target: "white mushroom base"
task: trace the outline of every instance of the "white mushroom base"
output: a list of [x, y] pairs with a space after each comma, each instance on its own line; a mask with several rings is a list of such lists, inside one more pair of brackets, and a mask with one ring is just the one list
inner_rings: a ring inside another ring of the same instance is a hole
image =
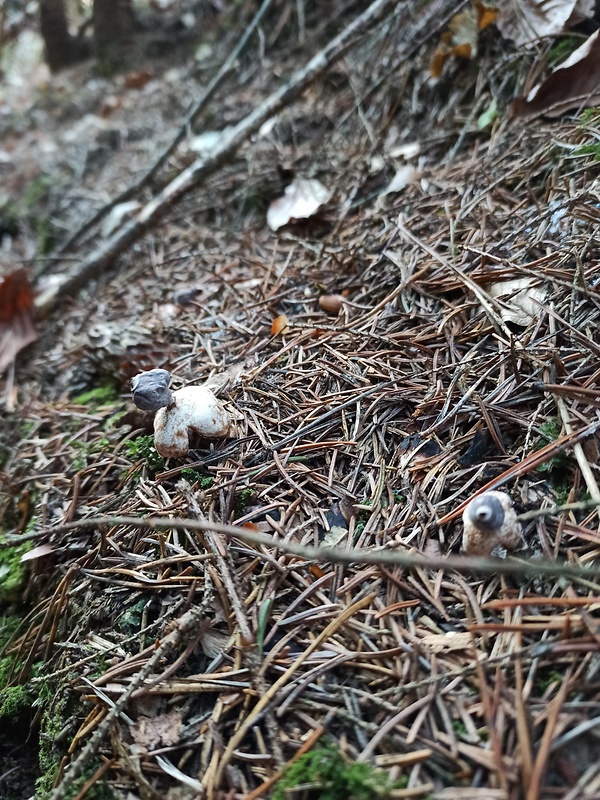
[[154, 442], [156, 450], [163, 458], [182, 458], [188, 455], [190, 447], [189, 436], [194, 433], [208, 439], [224, 438], [229, 435], [232, 420], [223, 405], [209, 389], [199, 386], [188, 386], [173, 393], [173, 401], [169, 406], [158, 409], [154, 421]]

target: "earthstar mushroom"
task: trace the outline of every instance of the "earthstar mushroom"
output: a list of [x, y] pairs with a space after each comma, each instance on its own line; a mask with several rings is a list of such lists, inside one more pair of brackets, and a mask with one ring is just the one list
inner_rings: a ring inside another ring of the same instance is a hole
[[507, 550], [515, 550], [521, 542], [521, 527], [510, 496], [504, 492], [490, 491], [477, 496], [468, 504], [463, 513], [463, 521], [464, 527], [462, 543], [464, 553], [481, 556], [490, 555], [496, 548], [501, 547]]
[[133, 378], [131, 382], [134, 403], [143, 410], [157, 410], [154, 420], [154, 445], [159, 454], [165, 458], [184, 458], [189, 453], [190, 445], [189, 436], [194, 433], [206, 439], [215, 439], [227, 437], [230, 431], [231, 419], [227, 411], [210, 389], [200, 386], [188, 386], [172, 393], [168, 388], [171, 374], [164, 370], [156, 369], [141, 373]]

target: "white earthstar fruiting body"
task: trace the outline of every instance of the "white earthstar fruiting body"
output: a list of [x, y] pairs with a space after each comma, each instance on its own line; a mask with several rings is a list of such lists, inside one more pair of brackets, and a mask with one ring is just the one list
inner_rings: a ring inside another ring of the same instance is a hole
[[521, 542], [521, 527], [510, 496], [504, 492], [490, 491], [477, 496], [468, 504], [463, 513], [463, 550], [470, 555], [490, 555], [495, 548], [500, 547], [510, 550], [517, 548]]
[[195, 433], [206, 439], [215, 439], [228, 437], [232, 420], [223, 405], [209, 389], [199, 386], [188, 386], [173, 393], [171, 405], [158, 409], [154, 421], [154, 445], [159, 454], [165, 458], [184, 458], [189, 452], [190, 447], [189, 438], [190, 433]]

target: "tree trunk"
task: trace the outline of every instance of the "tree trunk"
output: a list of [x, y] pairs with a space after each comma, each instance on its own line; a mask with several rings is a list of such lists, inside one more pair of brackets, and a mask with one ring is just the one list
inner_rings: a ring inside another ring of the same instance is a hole
[[89, 53], [89, 49], [84, 41], [69, 34], [64, 0], [39, 0], [41, 31], [45, 46], [46, 59], [51, 72], [56, 72], [86, 57]]
[[94, 0], [93, 11], [94, 35], [95, 54], [101, 71], [106, 74], [110, 74], [125, 64], [132, 42], [133, 14], [132, 0]]

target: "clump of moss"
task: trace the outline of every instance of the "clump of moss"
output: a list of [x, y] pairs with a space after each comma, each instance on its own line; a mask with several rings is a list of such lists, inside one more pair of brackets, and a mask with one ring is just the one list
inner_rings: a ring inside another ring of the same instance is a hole
[[146, 605], [146, 600], [142, 598], [122, 612], [116, 623], [120, 630], [129, 635], [133, 634], [139, 630], [141, 626], [143, 611]]
[[0, 691], [0, 718], [5, 717], [9, 717], [18, 715], [25, 708], [30, 704], [31, 699], [29, 693], [24, 685], [7, 686]]
[[291, 795], [291, 790], [302, 787], [303, 796], [323, 800], [374, 800], [378, 798], [386, 798], [394, 789], [405, 788], [407, 779], [392, 782], [385, 773], [376, 769], [365, 763], [347, 762], [339, 750], [333, 744], [325, 743], [300, 757], [285, 770], [273, 793], [273, 800], [287, 800]]
[[567, 59], [581, 44], [581, 39], [574, 35], [567, 35], [553, 45], [548, 54], [548, 62], [552, 65], [556, 65], [561, 63]]
[[[550, 442], [555, 441], [560, 435], [562, 428], [562, 424], [558, 418], [554, 418], [541, 423], [539, 427], [542, 437], [538, 438], [534, 443], [534, 450], [539, 450]], [[563, 451], [536, 468], [536, 472], [549, 473], [557, 472], [562, 473], [568, 464], [568, 457]]]
[[600, 161], [600, 143], [596, 142], [582, 145], [573, 151], [573, 155], [578, 156], [583, 156], [590, 155], [594, 157], [594, 161]]
[[57, 744], [68, 717], [66, 697], [62, 694], [57, 694], [54, 687], [44, 679], [38, 686], [38, 698], [34, 704], [43, 708], [40, 724], [39, 743], [39, 768], [40, 774], [36, 782], [35, 800], [45, 800], [50, 796], [58, 771], [62, 755]]
[[164, 469], [165, 462], [163, 458], [159, 455], [154, 446], [154, 439], [151, 434], [146, 436], [139, 436], [134, 439], [124, 442], [124, 448], [125, 452], [132, 461], [144, 460], [151, 471], [155, 472]]
[[254, 489], [251, 487], [243, 488], [237, 497], [236, 504], [237, 511], [240, 515], [244, 513], [246, 509], [250, 504], [253, 498], [254, 494]]
[[73, 398], [73, 403], [80, 405], [89, 405], [97, 407], [113, 404], [119, 400], [119, 395], [115, 385], [107, 385], [98, 387], [82, 393]]
[[21, 562], [21, 556], [31, 549], [31, 544], [27, 542], [17, 546], [7, 546], [0, 536], [0, 603], [8, 603], [16, 601], [25, 582], [27, 574], [26, 565]]
[[191, 468], [184, 468], [179, 475], [191, 484], [199, 483], [201, 489], [209, 489], [214, 483], [214, 478], [210, 476], [207, 476], [196, 470]]
[[580, 121], [583, 126], [593, 124], [598, 124], [600, 121], [600, 107], [595, 106], [590, 108], [583, 110], [579, 118]]

